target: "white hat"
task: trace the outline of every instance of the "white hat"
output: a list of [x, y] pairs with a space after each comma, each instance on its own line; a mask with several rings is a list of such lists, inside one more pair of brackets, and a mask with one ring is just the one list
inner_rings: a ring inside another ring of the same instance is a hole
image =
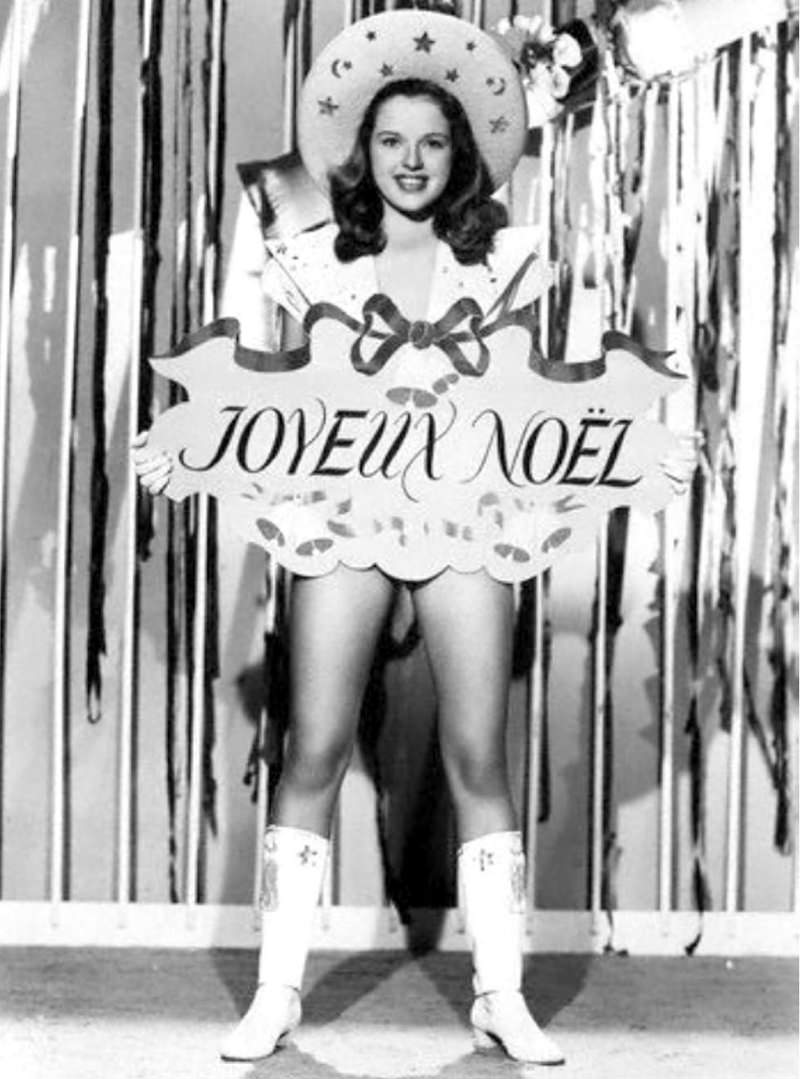
[[328, 171], [343, 164], [352, 152], [363, 115], [376, 93], [389, 82], [413, 78], [427, 80], [443, 88], [459, 101], [466, 114], [479, 151], [488, 168], [495, 188], [501, 186], [509, 177], [523, 151], [527, 130], [525, 97], [516, 68], [503, 48], [489, 35], [455, 16], [418, 10], [400, 10], [369, 17], [353, 23], [328, 44], [316, 60], [304, 84], [299, 105], [299, 149], [306, 167], [315, 182], [327, 190]]

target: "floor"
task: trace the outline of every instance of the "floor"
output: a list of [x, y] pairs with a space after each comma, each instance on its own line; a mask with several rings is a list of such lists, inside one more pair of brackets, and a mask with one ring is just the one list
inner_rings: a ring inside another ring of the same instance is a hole
[[255, 975], [255, 956], [252, 952], [41, 949], [0, 950], [0, 1075], [5, 1079], [331, 1079], [341, 1076], [368, 1076], [374, 1079], [513, 1079], [550, 1074], [559, 1079], [797, 1079], [798, 963], [790, 959], [637, 958], [617, 956], [534, 956], [527, 963], [525, 992], [532, 1009], [567, 1054], [566, 1066], [548, 1070], [515, 1064], [498, 1051], [473, 1053], [465, 1020], [469, 1004], [469, 958], [464, 954], [330, 953], [313, 956], [308, 969], [303, 1023], [290, 1046], [254, 1065], [222, 1063], [215, 1047], [246, 1006]]

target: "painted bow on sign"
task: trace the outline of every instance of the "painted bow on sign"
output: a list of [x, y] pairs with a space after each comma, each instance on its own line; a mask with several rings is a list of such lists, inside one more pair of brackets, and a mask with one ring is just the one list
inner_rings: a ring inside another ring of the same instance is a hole
[[[356, 332], [356, 360], [331, 369], [308, 362], [306, 351], [266, 354], [238, 348], [236, 322], [222, 319], [190, 337], [174, 355], [152, 361], [156, 370], [186, 387], [190, 400], [161, 414], [151, 431], [151, 446], [171, 452], [176, 463], [166, 493], [176, 499], [201, 490], [220, 498], [222, 510], [249, 539], [267, 548], [290, 570], [312, 575], [326, 572], [340, 562], [356, 567], [375, 565], [402, 579], [424, 579], [449, 566], [468, 573], [484, 566], [497, 580], [521, 580], [543, 570], [566, 552], [592, 541], [599, 520], [616, 505], [630, 505], [653, 511], [667, 503], [671, 489], [657, 462], [674, 450], [677, 441], [664, 426], [640, 417], [653, 402], [683, 382], [660, 354], [647, 351], [620, 334], [605, 335], [603, 355], [585, 364], [547, 364], [533, 347], [530, 329], [510, 305], [501, 305], [492, 322], [459, 306], [432, 325], [409, 323], [375, 296], [364, 306], [382, 313], [387, 330], [351, 326], [351, 316], [329, 314], [310, 318], [312, 333]], [[436, 356], [444, 353], [452, 363], [451, 378], [405, 385], [404, 353], [415, 353], [437, 373]], [[482, 362], [482, 336], [501, 331], [507, 336], [490, 362]], [[370, 360], [364, 359], [360, 342], [371, 335], [381, 342]], [[464, 334], [474, 339], [477, 362], [466, 360]]]

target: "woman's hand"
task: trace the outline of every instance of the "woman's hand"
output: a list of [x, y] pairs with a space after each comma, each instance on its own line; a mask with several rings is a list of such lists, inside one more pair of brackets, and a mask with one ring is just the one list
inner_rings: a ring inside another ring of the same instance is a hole
[[131, 455], [133, 465], [140, 483], [152, 495], [162, 493], [168, 484], [174, 465], [171, 455], [162, 451], [154, 451], [148, 448], [149, 431], [144, 430], [135, 436], [131, 443]]
[[687, 492], [698, 461], [698, 454], [704, 440], [703, 435], [699, 431], [682, 432], [677, 435], [679, 445], [675, 452], [662, 459], [659, 464], [671, 487], [674, 494], [681, 495]]

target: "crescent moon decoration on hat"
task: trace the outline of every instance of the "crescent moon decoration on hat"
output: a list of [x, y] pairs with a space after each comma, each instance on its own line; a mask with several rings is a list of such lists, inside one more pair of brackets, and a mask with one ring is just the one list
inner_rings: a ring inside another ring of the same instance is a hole
[[495, 190], [508, 180], [523, 151], [528, 126], [525, 98], [516, 67], [502, 46], [489, 35], [455, 16], [416, 10], [402, 10], [369, 17], [352, 24], [329, 43], [316, 60], [303, 86], [298, 113], [299, 150], [309, 174], [326, 192], [328, 172], [342, 165], [351, 154], [364, 113], [375, 94], [388, 82], [413, 78], [429, 80], [453, 95], [463, 106], [478, 148], [490, 172]]

